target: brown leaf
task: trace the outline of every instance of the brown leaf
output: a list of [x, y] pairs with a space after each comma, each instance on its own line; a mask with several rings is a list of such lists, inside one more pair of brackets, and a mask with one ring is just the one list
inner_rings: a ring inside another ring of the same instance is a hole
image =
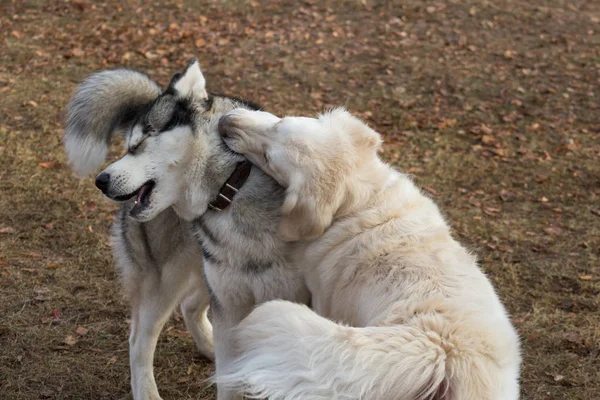
[[12, 30], [11, 35], [17, 39], [20, 39], [22, 35], [17, 31], [13, 31]]
[[579, 277], [579, 279], [585, 281], [589, 281], [593, 279], [593, 276], [591, 275], [583, 275]]
[[204, 39], [200, 38], [196, 40], [195, 41], [195, 46], [199, 48], [204, 47], [206, 45], [206, 41]]
[[88, 333], [89, 330], [87, 328], [80, 326], [77, 328], [76, 328], [75, 332], [80, 335], [84, 335]]
[[566, 340], [572, 343], [579, 343], [580, 341], [580, 335], [576, 332], [571, 332], [566, 335]]
[[46, 268], [51, 270], [55, 270], [64, 268], [64, 266], [63, 265], [51, 263], [52, 264], [48, 264]]
[[559, 235], [562, 233], [562, 229], [558, 227], [554, 227], [552, 226], [543, 229], [547, 234], [552, 235], [558, 236]]
[[499, 195], [502, 201], [507, 202], [514, 201], [516, 197], [516, 195], [508, 190], [502, 189]]
[[50, 168], [54, 166], [55, 164], [55, 162], [42, 162], [38, 164], [38, 165], [43, 168]]
[[481, 138], [482, 143], [487, 144], [491, 144], [495, 142], [496, 140], [495, 138], [489, 135], [484, 134]]
[[484, 124], [482, 124], [480, 128], [481, 132], [486, 135], [491, 135], [493, 133], [492, 129], [488, 126]]
[[84, 55], [85, 53], [82, 49], [78, 48], [76, 48], [72, 50], [70, 54], [74, 57], [80, 57]]
[[489, 149], [489, 151], [499, 156], [504, 157], [508, 155], [508, 151], [507, 149], [497, 148]]

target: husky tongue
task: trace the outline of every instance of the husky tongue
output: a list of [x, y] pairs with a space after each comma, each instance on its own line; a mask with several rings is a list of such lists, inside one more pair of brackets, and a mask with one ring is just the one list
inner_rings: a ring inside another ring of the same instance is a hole
[[140, 189], [138, 193], [137, 197], [135, 201], [136, 204], [141, 204], [146, 202], [148, 198], [148, 195], [152, 189], [153, 185], [151, 182], [144, 184]]

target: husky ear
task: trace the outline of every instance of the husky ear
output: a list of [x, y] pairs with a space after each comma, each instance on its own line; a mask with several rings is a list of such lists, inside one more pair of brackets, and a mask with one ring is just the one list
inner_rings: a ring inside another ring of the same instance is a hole
[[278, 228], [278, 233], [285, 241], [309, 240], [319, 238], [331, 224], [334, 214], [334, 204], [328, 201], [330, 196], [322, 196], [321, 192], [316, 188], [320, 186], [317, 182], [316, 187], [310, 184], [301, 177], [297, 177], [288, 187], [286, 191], [286, 197], [281, 209], [282, 215], [282, 219]]
[[87, 175], [100, 167], [105, 159], [111, 137], [115, 134], [122, 133], [135, 122], [137, 116], [151, 104], [160, 94], [160, 88], [144, 74], [129, 70], [122, 69], [95, 73], [84, 80], [77, 88], [68, 105], [65, 125], [64, 144], [69, 160], [75, 171], [81, 175]]
[[178, 92], [185, 97], [191, 97], [199, 99], [204, 99], [208, 97], [206, 89], [206, 82], [197, 60], [193, 60], [181, 75], [173, 79], [170, 85]]

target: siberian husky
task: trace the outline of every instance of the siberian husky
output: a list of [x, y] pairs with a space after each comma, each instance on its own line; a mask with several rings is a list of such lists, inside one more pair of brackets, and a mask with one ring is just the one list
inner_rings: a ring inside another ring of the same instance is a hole
[[[218, 133], [218, 117], [237, 107], [257, 109], [251, 102], [208, 93], [199, 64], [194, 60], [183, 73], [175, 75], [164, 92], [144, 74], [128, 70], [105, 71], [91, 75], [77, 89], [69, 105], [65, 133], [65, 147], [74, 169], [84, 175], [98, 169], [105, 158], [110, 137], [117, 134], [125, 134], [127, 153], [96, 176], [96, 184], [109, 199], [122, 202], [112, 237], [115, 256], [132, 308], [130, 347], [131, 382], [134, 399], [159, 399], [152, 364], [157, 338], [168, 316], [181, 300], [185, 322], [203, 355], [215, 359], [217, 372], [233, 357], [230, 330], [249, 313], [254, 305], [274, 298], [307, 303], [308, 295], [303, 279], [285, 263], [285, 243], [276, 233], [284, 191], [274, 180], [252, 165], [243, 157], [229, 150]], [[218, 400], [237, 399], [239, 395], [218, 385]], [[207, 317], [209, 303], [211, 308], [212, 326]]]
[[393, 169], [378, 157], [381, 140], [379, 134], [344, 110], [338, 109], [317, 118], [277, 117], [269, 113], [239, 109], [221, 118], [221, 133], [231, 149], [246, 156], [287, 189], [279, 229], [279, 236], [298, 242], [294, 264], [305, 276], [312, 298], [312, 309], [286, 301], [271, 301], [257, 307], [235, 330], [236, 358], [217, 373], [217, 381], [255, 397], [276, 400], [309, 399], [420, 400], [515, 400], [519, 395], [520, 352], [518, 336], [490, 282], [480, 269], [472, 255], [452, 237], [450, 229], [434, 202], [422, 194], [407, 176]]

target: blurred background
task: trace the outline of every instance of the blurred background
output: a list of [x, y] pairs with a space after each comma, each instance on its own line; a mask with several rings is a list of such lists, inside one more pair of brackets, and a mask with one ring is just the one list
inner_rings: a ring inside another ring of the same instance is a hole
[[[163, 85], [193, 57], [199, 58], [210, 90], [248, 98], [276, 113], [313, 115], [331, 106], [345, 105], [385, 136], [384, 158], [411, 175], [440, 205], [454, 227], [456, 237], [479, 255], [482, 266], [494, 283], [523, 339], [523, 399], [600, 399], [600, 112], [600, 2], [579, 0], [475, 0], [193, 1], [0, 0], [0, 397], [4, 399], [129, 399], [128, 308], [122, 298], [107, 236], [116, 207], [97, 192], [91, 179], [77, 180], [66, 164], [61, 142], [64, 109], [76, 84], [90, 73], [107, 68], [127, 67], [142, 71]], [[212, 365], [202, 360], [176, 312], [159, 340], [154, 373], [164, 399], [213, 399], [215, 390], [202, 381], [212, 373]], [[117, 159], [122, 149], [114, 146], [110, 158]]]

